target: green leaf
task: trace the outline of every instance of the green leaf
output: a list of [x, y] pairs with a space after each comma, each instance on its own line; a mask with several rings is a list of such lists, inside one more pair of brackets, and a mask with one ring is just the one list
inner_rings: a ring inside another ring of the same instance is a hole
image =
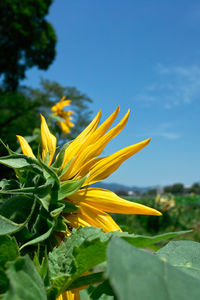
[[66, 291], [72, 283], [75, 280], [79, 277], [85, 272], [96, 265], [104, 261], [106, 256], [106, 246], [110, 235], [104, 233], [101, 229], [93, 227], [84, 227], [73, 231], [70, 237], [69, 237], [49, 254], [49, 266], [50, 274], [52, 282], [52, 289], [57, 289], [59, 293]]
[[40, 264], [39, 257], [40, 247], [38, 247], [38, 249], [37, 253], [35, 253], [33, 260], [33, 262], [39, 274], [43, 281], [45, 286], [49, 286], [50, 284], [49, 279], [49, 275], [48, 260], [46, 250], [45, 253], [43, 255], [42, 261]]
[[16, 259], [18, 257], [19, 253], [18, 247], [15, 239], [8, 236], [0, 236], [0, 294], [4, 293], [6, 290], [8, 286], [8, 279], [5, 273], [6, 268], [6, 264], [8, 261], [12, 261]]
[[58, 192], [58, 200], [61, 200], [70, 195], [75, 193], [78, 189], [79, 190], [87, 178], [89, 176], [86, 176], [78, 180], [72, 180], [66, 181], [61, 183], [60, 190]]
[[99, 273], [94, 273], [86, 276], [82, 276], [80, 277], [72, 283], [69, 287], [69, 289], [74, 289], [95, 284], [102, 282], [104, 279], [103, 272], [97, 272]]
[[0, 209], [0, 235], [12, 234], [16, 232], [21, 230], [29, 221], [31, 217], [34, 210], [36, 204], [36, 200], [33, 201], [33, 200], [27, 197], [26, 197], [20, 196], [22, 197], [14, 197], [9, 199], [4, 202]]
[[20, 250], [21, 250], [27, 246], [33, 245], [41, 242], [47, 239], [51, 234], [53, 230], [55, 225], [55, 221], [53, 220], [54, 221], [49, 222], [51, 221], [47, 222], [51, 225], [50, 226], [49, 230], [37, 237], [29, 241], [21, 246]]
[[200, 279], [200, 243], [191, 241], [175, 241], [168, 243], [166, 246], [161, 249], [156, 253], [162, 260], [166, 261], [172, 265], [178, 267], [180, 270], [185, 272], [197, 278], [198, 279]]
[[136, 247], [141, 247], [139, 248], [146, 247], [154, 249], [153, 245], [157, 243], [165, 241], [176, 237], [180, 235], [186, 234], [191, 232], [191, 230], [187, 231], [173, 232], [165, 233], [160, 235], [152, 236], [146, 236], [131, 234], [126, 233], [128, 232], [116, 232], [112, 234], [123, 239]]
[[90, 298], [93, 300], [101, 299], [102, 300], [114, 300], [115, 298], [113, 297], [114, 293], [110, 285], [109, 280], [106, 280], [104, 281], [96, 287], [91, 287], [89, 288], [90, 294]]
[[3, 157], [0, 158], [0, 163], [8, 167], [10, 167], [16, 169], [24, 168], [29, 167], [33, 164], [38, 165], [38, 163], [36, 159], [20, 154], [14, 154], [12, 155], [11, 155]]
[[14, 222], [13, 222], [6, 218], [0, 215], [0, 236], [3, 235], [14, 233], [20, 230], [24, 227], [24, 224], [18, 224]]
[[8, 265], [7, 275], [9, 279], [10, 283], [8, 292], [4, 295], [3, 300], [18, 300], [22, 299], [31, 300], [47, 300], [45, 288], [42, 280], [29, 256], [20, 257], [14, 262], [10, 262]]
[[40, 197], [44, 196], [49, 192], [52, 187], [52, 185], [51, 183], [47, 183], [45, 184], [37, 187], [27, 187], [18, 189], [6, 190], [0, 190], [0, 194], [5, 194], [18, 195], [23, 194], [21, 195], [33, 194], [38, 195]]
[[2, 191], [4, 191], [14, 189], [19, 188], [19, 182], [15, 180], [11, 179], [11, 180], [4, 179], [0, 181], [0, 187]]
[[107, 252], [108, 262], [107, 275], [114, 291], [116, 293], [117, 299], [122, 300], [142, 300], [175, 300], [179, 299], [186, 300], [194, 300], [199, 299], [199, 287], [200, 281], [197, 279], [181, 271], [177, 268], [161, 260], [159, 257], [144, 250], [138, 249], [119, 238], [113, 237], [108, 245]]

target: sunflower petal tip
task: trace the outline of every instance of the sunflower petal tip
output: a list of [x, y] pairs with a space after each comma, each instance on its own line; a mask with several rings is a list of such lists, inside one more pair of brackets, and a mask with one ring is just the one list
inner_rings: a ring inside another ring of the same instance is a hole
[[146, 144], [146, 145], [150, 143], [151, 139], [152, 138], [149, 138], [145, 140]]

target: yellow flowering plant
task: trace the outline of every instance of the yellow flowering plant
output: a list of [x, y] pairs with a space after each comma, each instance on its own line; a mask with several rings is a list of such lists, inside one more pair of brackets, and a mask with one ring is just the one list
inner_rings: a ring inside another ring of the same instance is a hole
[[[137, 247], [152, 247], [156, 243], [175, 236], [179, 233], [171, 233], [152, 238], [122, 232], [109, 213], [132, 214], [139, 214], [161, 216], [160, 212], [152, 208], [120, 198], [114, 193], [108, 190], [96, 188], [91, 185], [106, 178], [111, 174], [127, 159], [148, 145], [150, 139], [141, 142], [127, 147], [105, 157], [99, 157], [110, 140], [119, 134], [126, 124], [129, 116], [129, 110], [116, 126], [109, 130], [119, 111], [119, 107], [99, 126], [101, 110], [88, 126], [72, 141], [64, 145], [59, 152], [57, 148], [57, 139], [49, 130], [45, 119], [41, 114], [41, 144], [37, 156], [32, 150], [26, 139], [21, 136], [17, 135], [23, 154], [15, 153], [7, 146], [1, 143], [7, 148], [9, 155], [0, 158], [0, 163], [15, 170], [16, 179], [7, 180], [5, 179], [0, 182], [0, 251], [6, 248], [10, 250], [0, 261], [0, 292], [4, 299], [56, 299], [63, 300], [80, 299], [80, 290], [90, 285], [96, 284], [92, 290], [93, 296], [97, 299], [95, 286], [102, 282], [102, 286], [106, 284], [108, 275], [102, 271], [95, 271], [94, 267], [106, 260], [108, 247], [113, 239], [121, 239]], [[66, 100], [62, 100], [54, 111], [62, 110]], [[109, 292], [114, 294], [113, 287], [109, 285]], [[27, 283], [27, 289], [23, 289], [23, 280]]]
[[72, 100], [65, 100], [65, 96], [63, 97], [62, 97], [60, 101], [50, 108], [53, 113], [53, 116], [61, 128], [62, 132], [66, 134], [70, 133], [72, 127], [74, 127], [74, 122], [73, 124], [72, 119], [73, 111], [68, 110], [64, 110], [65, 107], [70, 105], [71, 101]]

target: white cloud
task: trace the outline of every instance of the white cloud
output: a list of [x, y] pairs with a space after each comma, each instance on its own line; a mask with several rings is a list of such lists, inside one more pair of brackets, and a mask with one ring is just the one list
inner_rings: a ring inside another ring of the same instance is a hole
[[136, 96], [137, 101], [139, 101], [144, 104], [142, 105], [149, 106], [153, 104], [160, 104], [167, 109], [180, 105], [185, 105], [189, 104], [194, 101], [200, 100], [200, 66], [196, 65], [188, 66], [165, 66], [161, 64], [158, 64], [155, 69], [157, 76], [156, 82], [149, 83], [143, 90], [143, 91]]
[[170, 123], [163, 123], [159, 125], [155, 128], [151, 128], [147, 133], [145, 131], [145, 134], [141, 134], [141, 136], [161, 137], [167, 139], [171, 140], [175, 140], [181, 138], [181, 135], [178, 133], [173, 131], [174, 124], [169, 122]]

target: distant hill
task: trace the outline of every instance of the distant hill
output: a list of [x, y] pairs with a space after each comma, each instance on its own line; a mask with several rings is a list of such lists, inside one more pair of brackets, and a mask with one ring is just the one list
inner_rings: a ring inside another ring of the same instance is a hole
[[151, 189], [156, 188], [154, 187], [144, 187], [132, 186], [128, 186], [116, 183], [107, 183], [99, 182], [94, 184], [91, 186], [96, 187], [110, 190], [114, 192], [121, 190], [123, 190], [127, 192], [130, 191], [134, 191], [139, 193], [143, 193], [146, 192]]

